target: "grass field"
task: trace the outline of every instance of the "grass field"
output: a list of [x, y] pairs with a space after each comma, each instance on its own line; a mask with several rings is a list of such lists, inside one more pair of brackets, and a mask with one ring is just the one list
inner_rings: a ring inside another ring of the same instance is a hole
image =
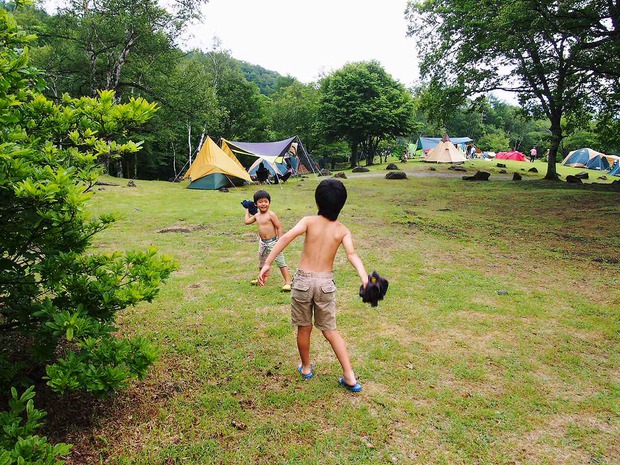
[[[385, 180], [385, 165], [372, 167], [370, 173], [347, 174], [348, 202], [339, 218], [351, 228], [358, 253], [369, 271], [376, 270], [390, 280], [389, 294], [375, 309], [358, 298], [359, 278], [342, 253], [335, 259], [340, 328], [364, 392], [354, 395], [337, 386], [340, 367], [328, 344], [317, 330], [313, 333], [312, 354], [317, 376], [306, 382], [297, 373], [298, 356], [289, 316], [289, 295], [280, 292], [281, 277], [275, 269], [266, 288], [252, 287], [248, 282], [257, 275], [256, 227], [243, 225], [242, 199], [251, 197], [257, 186], [248, 186], [225, 192], [187, 190], [184, 184], [136, 181], [137, 187], [105, 186], [89, 202], [93, 213], [116, 212], [123, 218], [95, 239], [97, 250], [129, 250], [153, 245], [176, 258], [180, 266], [153, 303], [128, 309], [119, 316], [119, 332], [125, 336], [144, 336], [160, 347], [160, 358], [146, 379], [106, 401], [56, 406], [47, 435], [76, 445], [69, 463], [144, 464], [378, 464], [618, 464], [620, 455], [620, 189], [591, 184], [579, 185], [541, 181], [546, 165], [508, 162], [508, 174], [499, 174], [494, 162], [478, 161], [466, 165], [471, 174], [480, 166], [493, 173], [489, 182], [466, 182], [444, 165], [432, 171], [422, 163], [397, 164], [410, 175], [407, 180]], [[313, 176], [269, 188], [273, 208], [288, 230], [303, 216], [315, 213], [314, 190], [320, 179]], [[302, 247], [299, 239], [286, 250], [286, 259], [294, 271]], [[515, 169], [525, 176], [523, 181], [510, 181]], [[520, 171], [536, 165], [540, 173]]]

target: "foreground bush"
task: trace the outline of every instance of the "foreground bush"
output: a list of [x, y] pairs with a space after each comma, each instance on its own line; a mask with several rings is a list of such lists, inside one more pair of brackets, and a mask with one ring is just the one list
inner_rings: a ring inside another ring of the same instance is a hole
[[100, 92], [97, 97], [75, 99], [64, 96], [61, 105], [48, 100], [38, 92], [42, 87], [37, 70], [28, 67], [28, 42], [33, 39], [24, 34], [7, 11], [0, 9], [0, 222], [2, 228], [0, 246], [0, 392], [7, 392], [10, 386], [27, 386], [43, 378], [55, 392], [82, 391], [103, 395], [121, 388], [132, 379], [143, 377], [156, 357], [155, 349], [143, 340], [122, 340], [115, 336], [115, 312], [142, 301], [151, 301], [157, 294], [161, 284], [176, 267], [170, 258], [160, 256], [153, 250], [106, 254], [96, 254], [89, 251], [93, 236], [114, 222], [113, 216], [90, 217], [84, 207], [103, 165], [140, 150], [140, 144], [129, 140], [130, 133], [153, 116], [157, 106], [142, 99], [132, 99], [126, 103], [117, 103], [113, 92]]
[[0, 412], [0, 465], [25, 464], [47, 465], [65, 463], [57, 458], [65, 456], [70, 452], [71, 446], [63, 443], [52, 445], [48, 443], [47, 438], [34, 434], [43, 424], [42, 420], [47, 414], [34, 408], [33, 398], [35, 394], [32, 387], [19, 396], [15, 388], [10, 389], [12, 397], [9, 402], [9, 411]]

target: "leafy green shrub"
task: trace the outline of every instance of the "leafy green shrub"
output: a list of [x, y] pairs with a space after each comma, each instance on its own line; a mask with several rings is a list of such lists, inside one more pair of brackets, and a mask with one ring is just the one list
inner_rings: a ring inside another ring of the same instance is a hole
[[0, 412], [0, 465], [24, 464], [43, 465], [61, 464], [65, 462], [56, 458], [68, 455], [72, 446], [64, 443], [53, 445], [48, 442], [46, 437], [39, 436], [34, 433], [43, 425], [42, 420], [47, 413], [34, 408], [33, 398], [35, 395], [34, 388], [30, 387], [20, 396], [15, 388], [10, 389], [12, 397], [9, 401], [9, 410]]
[[103, 91], [96, 97], [71, 98], [63, 95], [62, 104], [51, 102], [38, 92], [42, 85], [37, 70], [28, 67], [27, 43], [33, 38], [24, 34], [7, 11], [0, 8], [0, 225], [0, 351], [0, 392], [10, 386], [31, 384], [30, 379], [45, 376], [52, 389], [61, 393], [72, 390], [83, 390], [98, 394], [113, 392], [134, 378], [142, 378], [157, 355], [145, 340], [124, 341], [115, 337], [115, 312], [143, 301], [150, 301], [157, 295], [160, 285], [176, 267], [171, 258], [158, 255], [155, 249], [127, 253], [97, 254], [89, 250], [94, 235], [112, 224], [116, 218], [109, 215], [91, 219], [85, 206], [103, 164], [140, 150], [140, 144], [130, 140], [130, 133], [153, 116], [158, 107], [140, 98], [118, 104], [113, 91]]

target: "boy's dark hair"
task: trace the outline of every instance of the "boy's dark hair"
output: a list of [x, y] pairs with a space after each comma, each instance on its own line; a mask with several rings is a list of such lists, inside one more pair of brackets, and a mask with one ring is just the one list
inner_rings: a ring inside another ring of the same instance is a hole
[[343, 183], [339, 179], [330, 178], [322, 181], [317, 187], [315, 193], [315, 200], [319, 209], [318, 214], [326, 218], [331, 221], [337, 220], [338, 216], [344, 205], [347, 199], [347, 191]]
[[254, 202], [257, 203], [258, 201], [259, 200], [265, 198], [270, 202], [271, 202], [270, 194], [266, 191], [264, 190], [260, 190], [256, 192], [253, 197]]

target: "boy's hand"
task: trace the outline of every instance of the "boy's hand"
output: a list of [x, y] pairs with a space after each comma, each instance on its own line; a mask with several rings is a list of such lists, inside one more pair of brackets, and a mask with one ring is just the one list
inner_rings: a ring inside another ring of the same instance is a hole
[[375, 271], [370, 275], [368, 275], [368, 282], [360, 287], [359, 295], [362, 297], [363, 302], [370, 303], [372, 307], [376, 307], [379, 300], [383, 300], [383, 298], [387, 292], [389, 285], [388, 280], [382, 277]]
[[260, 271], [258, 277], [258, 282], [259, 286], [264, 286], [268, 278], [270, 273], [271, 267], [270, 265], [265, 265]]
[[248, 210], [251, 215], [256, 215], [254, 214], [258, 213], [258, 209], [254, 202], [249, 200], [243, 200], [241, 203], [244, 208]]

